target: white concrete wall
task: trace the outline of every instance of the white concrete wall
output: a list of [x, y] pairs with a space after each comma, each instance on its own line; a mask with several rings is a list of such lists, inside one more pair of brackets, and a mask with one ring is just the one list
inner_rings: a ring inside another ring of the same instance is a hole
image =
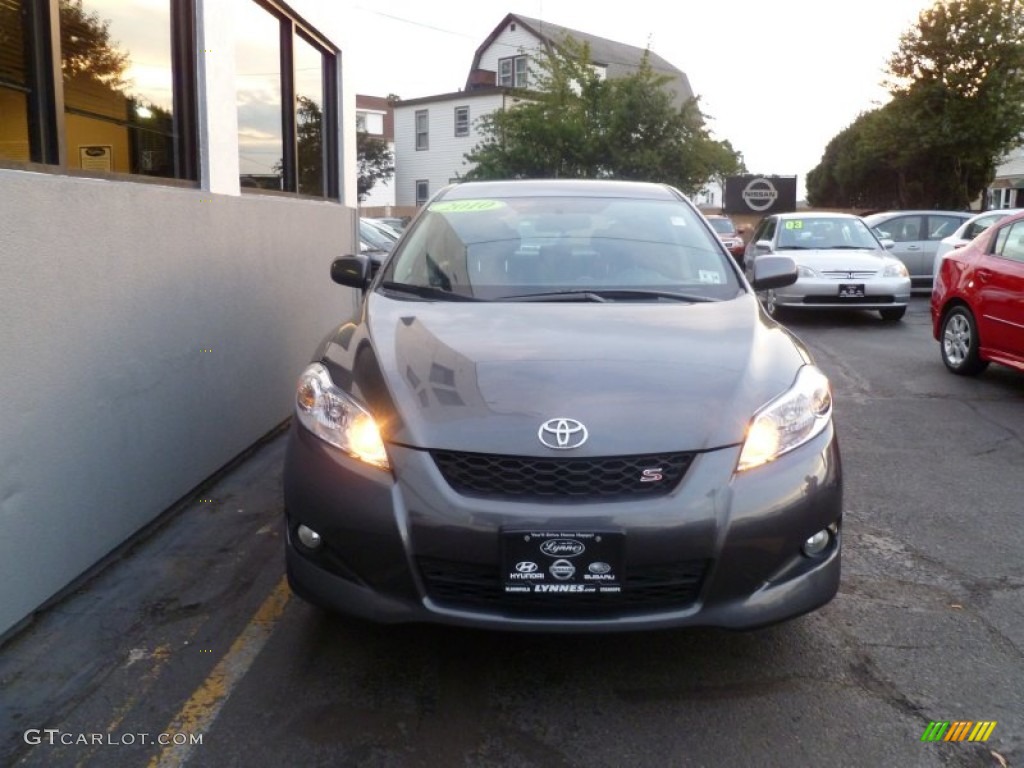
[[[342, 96], [343, 197], [350, 205], [285, 196], [239, 194], [232, 67], [201, 63], [202, 188], [118, 180], [102, 180], [0, 168], [0, 513], [0, 636], [292, 414], [294, 383], [320, 338], [354, 307], [355, 293], [329, 281], [329, 263], [355, 243], [355, 92], [347, 87]], [[199, 3], [200, 49], [231, 45], [229, 3], [209, 0]], [[341, 26], [336, 17], [318, 19], [316, 0], [297, 0], [290, 5], [329, 38]]]
[[[429, 189], [431, 196], [455, 177], [465, 175], [472, 167], [463, 157], [481, 141], [478, 121], [480, 117], [502, 107], [503, 95], [499, 93], [476, 95], [471, 91], [457, 97], [406, 106], [400, 104], [395, 107], [395, 149], [396, 167], [395, 186], [396, 202], [399, 206], [416, 204], [415, 185], [417, 180], [425, 179], [429, 181]], [[424, 109], [429, 111], [429, 150], [415, 150], [415, 112]], [[468, 137], [454, 136], [455, 120], [455, 107], [470, 106], [470, 129]]]

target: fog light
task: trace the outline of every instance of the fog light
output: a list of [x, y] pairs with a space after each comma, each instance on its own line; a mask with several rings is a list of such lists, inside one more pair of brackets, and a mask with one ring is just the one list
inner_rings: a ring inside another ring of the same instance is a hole
[[318, 549], [322, 543], [322, 539], [320, 535], [305, 525], [299, 525], [297, 529], [298, 540], [306, 547], [313, 550]]
[[803, 545], [802, 550], [805, 555], [812, 557], [821, 554], [829, 544], [831, 536], [829, 529], [823, 529], [807, 539]]

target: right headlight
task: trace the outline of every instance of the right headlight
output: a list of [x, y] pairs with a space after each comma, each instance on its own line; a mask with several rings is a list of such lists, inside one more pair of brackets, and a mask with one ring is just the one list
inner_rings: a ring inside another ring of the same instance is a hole
[[767, 404], [755, 414], [748, 428], [736, 471], [744, 471], [769, 462], [807, 442], [823, 430], [831, 418], [832, 400], [829, 381], [821, 371], [814, 366], [808, 365], [801, 368], [791, 388]]
[[800, 277], [817, 278], [821, 276], [813, 269], [807, 266], [802, 265], [798, 265], [798, 274]]
[[299, 379], [296, 394], [296, 414], [302, 426], [325, 441], [367, 464], [386, 470], [390, 468], [388, 457], [377, 425], [372, 415], [354, 399], [335, 385], [324, 365], [315, 363], [305, 369]]

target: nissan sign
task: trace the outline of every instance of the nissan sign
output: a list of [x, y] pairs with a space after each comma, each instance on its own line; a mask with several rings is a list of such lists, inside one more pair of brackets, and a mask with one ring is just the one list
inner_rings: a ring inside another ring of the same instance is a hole
[[772, 213], [789, 212], [796, 210], [796, 176], [766, 176], [744, 175], [726, 179], [724, 200], [726, 213], [745, 214], [754, 213], [767, 215]]

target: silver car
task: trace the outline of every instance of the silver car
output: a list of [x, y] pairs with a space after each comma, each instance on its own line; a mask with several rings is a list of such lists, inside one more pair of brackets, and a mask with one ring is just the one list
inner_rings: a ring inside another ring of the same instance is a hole
[[342, 257], [331, 266], [334, 282], [365, 291], [360, 307], [325, 337], [299, 379], [284, 475], [287, 574], [295, 594], [323, 607], [381, 622], [433, 622], [500, 630], [600, 632], [691, 626], [749, 628], [786, 620], [824, 605], [836, 594], [841, 573], [842, 473], [828, 381], [799, 340], [760, 309], [754, 289], [779, 288], [797, 279], [795, 263], [785, 255], [758, 259], [749, 284], [706, 220], [682, 194], [667, 185], [593, 180], [466, 182], [443, 189], [427, 204], [373, 278], [365, 255]]
[[950, 235], [971, 216], [970, 212], [930, 210], [898, 210], [872, 214], [863, 218], [880, 240], [891, 240], [894, 244], [890, 249], [893, 255], [902, 260], [908, 270], [914, 289], [927, 290], [931, 288], [933, 277], [933, 263], [941, 240]]
[[799, 277], [793, 285], [762, 291], [760, 295], [767, 312], [774, 315], [781, 309], [844, 309], [877, 310], [885, 321], [899, 321], [904, 315], [911, 295], [911, 280], [905, 265], [890, 254], [861, 218], [850, 214], [802, 212], [771, 215], [762, 220], [747, 247], [745, 261], [748, 271], [762, 258], [778, 255], [791, 256], [797, 264]]

